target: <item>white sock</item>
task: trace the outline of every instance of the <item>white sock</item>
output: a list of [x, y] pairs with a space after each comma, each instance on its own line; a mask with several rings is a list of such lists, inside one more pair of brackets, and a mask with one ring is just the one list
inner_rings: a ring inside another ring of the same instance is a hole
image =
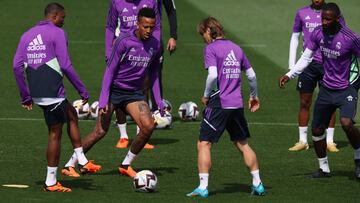
[[122, 124], [117, 124], [119, 129], [120, 134], [120, 138], [124, 138], [128, 139], [128, 135], [126, 129], [126, 123]]
[[303, 142], [303, 143], [307, 144], [307, 134], [308, 128], [307, 126], [303, 127], [300, 127], [299, 125], [299, 141]]
[[139, 126], [137, 126], [136, 135], [139, 134], [140, 130]]
[[75, 152], [74, 152], [70, 159], [66, 164], [65, 167], [75, 167], [75, 166], [78, 162], [77, 156]]
[[51, 186], [56, 184], [57, 182], [56, 173], [57, 175], [57, 168], [59, 167], [52, 167], [48, 166], [47, 169], [47, 174], [45, 183], [47, 186]]
[[135, 159], [137, 155], [132, 153], [130, 150], [129, 150], [125, 158], [122, 163], [122, 165], [131, 165], [131, 162]]
[[322, 158], [318, 158], [319, 163], [320, 167], [320, 170], [321, 168], [323, 172], [325, 172], [329, 173], [330, 171], [328, 162], [328, 158], [326, 157]]
[[86, 158], [82, 147], [78, 147], [80, 148], [76, 148], [74, 149], [77, 159], [78, 159], [78, 163], [81, 165], [86, 165], [84, 164], [88, 163], [88, 159]]
[[261, 182], [259, 171], [260, 170], [255, 170], [250, 172], [252, 176], [253, 180], [252, 181], [253, 186], [258, 186]]
[[354, 159], [360, 159], [360, 148], [355, 150], [354, 151]]
[[326, 131], [326, 142], [329, 143], [333, 143], [334, 141], [333, 137], [334, 139], [334, 128], [327, 128]]
[[200, 185], [197, 187], [202, 190], [207, 189], [208, 185], [208, 181], [209, 173], [199, 173]]

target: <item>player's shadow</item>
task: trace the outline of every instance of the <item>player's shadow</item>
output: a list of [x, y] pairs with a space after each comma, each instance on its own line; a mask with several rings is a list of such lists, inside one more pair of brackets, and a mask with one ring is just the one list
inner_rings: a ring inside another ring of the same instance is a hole
[[156, 147], [156, 145], [161, 145], [172, 144], [180, 141], [178, 139], [164, 138], [151, 138], [149, 142], [150, 142], [150, 143], [155, 145], [155, 149]]
[[339, 148], [344, 148], [348, 146], [349, 146], [349, 142], [347, 141], [336, 141], [337, 147], [337, 148], [341, 149]]
[[[157, 176], [161, 176], [165, 173], [171, 173], [171, 174], [176, 172], [180, 168], [172, 167], [155, 167], [153, 168], [136, 168], [136, 171], [147, 170], [153, 171]], [[106, 172], [104, 171], [97, 174], [98, 175], [120, 175], [118, 170], [116, 169], [117, 170], [106, 171]]]
[[[80, 188], [86, 190], [100, 190], [104, 187], [100, 186], [94, 186], [92, 183], [92, 179], [84, 179], [78, 178], [80, 179], [65, 180], [61, 180], [61, 184], [66, 187], [70, 187], [72, 189], [76, 188]], [[35, 181], [36, 185], [40, 185], [42, 186], [44, 185], [44, 181]]]
[[335, 171], [331, 171], [332, 176], [341, 176], [346, 177], [350, 180], [357, 181], [359, 182], [360, 180], [359, 180], [355, 177], [355, 173], [354, 170], [345, 170], [347, 171], [339, 170], [341, 171], [337, 170]]
[[[251, 193], [251, 189], [250, 185], [246, 184], [234, 183], [225, 183], [223, 188], [214, 191], [210, 191], [211, 195], [213, 195], [219, 193], [238, 193], [238, 192], [250, 194]], [[269, 187], [268, 185], [264, 188], [267, 190], [271, 189], [273, 187]]]

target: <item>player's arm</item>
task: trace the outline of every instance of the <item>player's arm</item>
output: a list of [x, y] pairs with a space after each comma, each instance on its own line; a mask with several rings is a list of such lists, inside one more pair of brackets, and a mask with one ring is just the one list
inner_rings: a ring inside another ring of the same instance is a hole
[[204, 94], [201, 100], [204, 105], [206, 106], [208, 104], [209, 98], [214, 86], [216, 85], [218, 73], [217, 72], [217, 67], [215, 66], [211, 66], [209, 67], [208, 68], [208, 75], [206, 81], [204, 92]]
[[82, 98], [84, 104], [88, 102], [89, 96], [88, 92], [84, 84], [80, 79], [78, 75], [75, 71], [72, 65], [68, 51], [67, 43], [68, 44], [66, 33], [62, 30], [55, 36], [54, 42], [55, 44], [55, 54], [59, 63], [61, 70], [66, 76]]
[[110, 3], [108, 12], [106, 20], [105, 39], [105, 58], [106, 62], [109, 58], [111, 53], [111, 48], [113, 44], [115, 37], [115, 32], [118, 22], [118, 12], [115, 6], [115, 4], [113, 0], [110, 0]]
[[112, 51], [108, 61], [106, 67], [103, 78], [100, 95], [99, 102], [99, 108], [102, 112], [106, 112], [107, 110], [107, 105], [109, 101], [110, 88], [113, 81], [114, 75], [118, 70], [119, 66], [118, 64], [122, 61], [120, 60], [123, 59], [123, 55], [125, 54], [125, 47], [123, 43], [123, 38], [118, 38], [115, 42], [113, 48], [112, 46]]
[[290, 44], [289, 55], [289, 59], [288, 63], [289, 65], [289, 69], [290, 69], [295, 66], [296, 60], [296, 55], [299, 42], [300, 32], [294, 32], [291, 37]]
[[252, 67], [249, 68], [245, 70], [247, 71], [245, 72], [249, 82], [250, 94], [248, 105], [249, 110], [252, 112], [253, 112], [257, 111], [260, 107], [260, 101], [258, 97], [257, 82], [256, 75]]
[[311, 63], [313, 57], [314, 51], [308, 48], [306, 48], [300, 58], [292, 69], [287, 73], [279, 79], [279, 86], [280, 88], [284, 88], [286, 83], [287, 82], [291, 79], [295, 78], [297, 76], [302, 73], [305, 68]]
[[150, 83], [155, 101], [161, 113], [163, 116], [164, 106], [161, 96], [160, 91], [159, 72], [159, 63], [160, 55], [159, 57], [160, 52], [157, 53], [157, 54], [153, 56], [153, 59], [150, 65], [149, 73]]
[[171, 53], [176, 50], [177, 31], [177, 17], [175, 4], [174, 0], [163, 0], [163, 2], [167, 16], [169, 21], [170, 31], [170, 37], [167, 44], [167, 50]]
[[25, 63], [23, 55], [23, 50], [25, 50], [24, 45], [21, 38], [13, 60], [13, 70], [15, 77], [16, 82], [19, 89], [20, 94], [21, 98], [21, 103], [24, 108], [28, 110], [32, 110], [32, 99], [30, 95], [29, 90], [26, 84], [24, 75]]

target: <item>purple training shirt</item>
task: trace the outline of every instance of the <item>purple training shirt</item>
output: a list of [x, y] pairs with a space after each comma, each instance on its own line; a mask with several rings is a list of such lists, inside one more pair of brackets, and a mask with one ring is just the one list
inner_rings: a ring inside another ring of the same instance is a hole
[[204, 50], [204, 54], [205, 68], [207, 69], [211, 66], [216, 66], [218, 75], [217, 80], [221, 105], [222, 108], [227, 109], [231, 108], [235, 109], [239, 108], [243, 108], [243, 100], [241, 92], [241, 72], [251, 68], [251, 66], [246, 56], [241, 48], [230, 40], [220, 39], [213, 42], [207, 45]]
[[[65, 74], [83, 99], [88, 99], [89, 97], [88, 93], [83, 83], [79, 78], [72, 65], [68, 52], [66, 32], [49, 21], [40, 21], [38, 24], [23, 34], [21, 38], [13, 60], [13, 69], [22, 100], [22, 104], [29, 104], [32, 100], [32, 98], [65, 98], [65, 89], [63, 83], [63, 74]], [[24, 70], [25, 72], [29, 87], [25, 84]]]
[[144, 41], [137, 38], [134, 32], [121, 34], [115, 41], [110, 58], [109, 57], [103, 79], [99, 102], [99, 108], [103, 108], [108, 104], [110, 91], [110, 87], [113, 85], [120, 89], [133, 91], [141, 90], [143, 89], [144, 79], [149, 73], [152, 88], [156, 102], [159, 105], [161, 101], [159, 83], [159, 74], [158, 57], [160, 45], [159, 42], [156, 38], [151, 36], [148, 40]]
[[332, 89], [344, 89], [348, 87], [350, 83], [349, 83], [351, 60], [353, 56], [360, 58], [360, 39], [358, 35], [343, 24], [340, 29], [338, 33], [333, 36], [328, 36], [323, 33], [321, 26], [315, 29], [310, 38], [310, 40], [307, 48], [314, 51], [318, 49], [321, 51], [323, 60], [324, 72], [325, 72], [322, 83], [326, 87]]
[[120, 23], [120, 33], [126, 33], [132, 31], [136, 29], [137, 21], [137, 17], [139, 10], [145, 7], [152, 8], [156, 15], [156, 25], [154, 29], [153, 35], [156, 39], [160, 41], [161, 29], [161, 25], [160, 14], [157, 5], [156, 0], [111, 0], [107, 17], [106, 21], [105, 40], [105, 56], [107, 60], [110, 56], [111, 52], [111, 48], [113, 44], [115, 37], [115, 31], [119, 21]]

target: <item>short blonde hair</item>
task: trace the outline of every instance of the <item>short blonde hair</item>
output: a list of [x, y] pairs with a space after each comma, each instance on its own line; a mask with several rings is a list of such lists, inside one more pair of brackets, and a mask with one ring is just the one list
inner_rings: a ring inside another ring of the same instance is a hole
[[219, 21], [215, 18], [210, 16], [201, 21], [198, 25], [197, 28], [197, 32], [201, 35], [203, 35], [209, 27], [210, 31], [210, 36], [214, 39], [218, 37], [223, 37], [225, 34], [223, 27]]

